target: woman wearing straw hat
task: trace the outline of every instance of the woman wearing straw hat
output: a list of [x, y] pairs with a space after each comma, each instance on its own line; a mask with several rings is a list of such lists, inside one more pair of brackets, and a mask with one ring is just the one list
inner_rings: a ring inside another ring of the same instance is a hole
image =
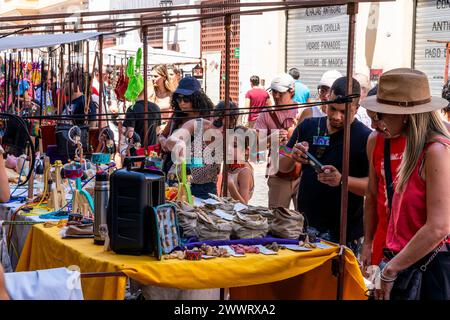
[[420, 71], [409, 69], [394, 69], [383, 74], [380, 78], [377, 96], [369, 97], [362, 104], [368, 111], [368, 115], [387, 137], [401, 135], [406, 136], [406, 146], [397, 176], [393, 176], [394, 188], [386, 242], [384, 265], [380, 274], [380, 289], [376, 291], [376, 299], [450, 299], [450, 247], [448, 239], [450, 232], [450, 197], [447, 186], [450, 179], [450, 135], [442, 121], [438, 111], [447, 105], [447, 101], [441, 98], [431, 97], [427, 76]]

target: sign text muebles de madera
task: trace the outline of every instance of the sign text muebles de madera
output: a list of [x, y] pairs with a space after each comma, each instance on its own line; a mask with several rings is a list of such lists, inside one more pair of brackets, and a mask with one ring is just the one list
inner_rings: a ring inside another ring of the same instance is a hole
[[289, 10], [287, 29], [287, 68], [296, 67], [300, 69], [300, 81], [309, 87], [312, 97], [317, 97], [317, 85], [323, 73], [329, 70], [336, 69], [345, 74], [347, 57], [348, 27], [348, 17], [346, 11], [346, 6], [329, 6], [329, 7]]

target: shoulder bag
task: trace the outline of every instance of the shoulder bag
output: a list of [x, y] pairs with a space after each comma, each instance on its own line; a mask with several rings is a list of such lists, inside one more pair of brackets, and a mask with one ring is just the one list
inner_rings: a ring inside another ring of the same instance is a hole
[[[288, 180], [296, 180], [300, 177], [301, 173], [301, 163], [295, 162], [294, 168], [289, 172], [282, 172], [278, 171], [276, 174], [277, 177]], [[284, 128], [282, 124], [280, 122], [275, 112], [271, 111], [269, 114], [276, 126], [281, 129], [287, 130], [289, 128]]]

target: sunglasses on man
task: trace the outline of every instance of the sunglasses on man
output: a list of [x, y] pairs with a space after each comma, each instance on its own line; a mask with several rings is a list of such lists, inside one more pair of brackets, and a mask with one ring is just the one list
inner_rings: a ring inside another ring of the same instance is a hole
[[319, 86], [318, 89], [318, 93], [324, 95], [322, 94], [326, 94], [329, 93], [330, 89], [329, 87], [325, 86]]

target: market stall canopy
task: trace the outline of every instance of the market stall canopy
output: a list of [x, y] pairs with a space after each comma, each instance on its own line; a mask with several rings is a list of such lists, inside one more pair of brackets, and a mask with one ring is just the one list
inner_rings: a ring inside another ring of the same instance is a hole
[[38, 35], [26, 36], [12, 36], [0, 39], [0, 51], [4, 50], [13, 49], [24, 49], [39, 48], [56, 46], [58, 45], [76, 42], [89, 39], [96, 38], [103, 33], [93, 32], [95, 33], [75, 33], [53, 34]]
[[[170, 50], [158, 49], [148, 46], [148, 62], [150, 65], [161, 64], [195, 64], [202, 60], [200, 57], [194, 57], [175, 51]], [[135, 55], [138, 48], [142, 47], [142, 43], [127, 43], [104, 49], [103, 52], [104, 56], [110, 54], [119, 58], [123, 58], [128, 57]]]

